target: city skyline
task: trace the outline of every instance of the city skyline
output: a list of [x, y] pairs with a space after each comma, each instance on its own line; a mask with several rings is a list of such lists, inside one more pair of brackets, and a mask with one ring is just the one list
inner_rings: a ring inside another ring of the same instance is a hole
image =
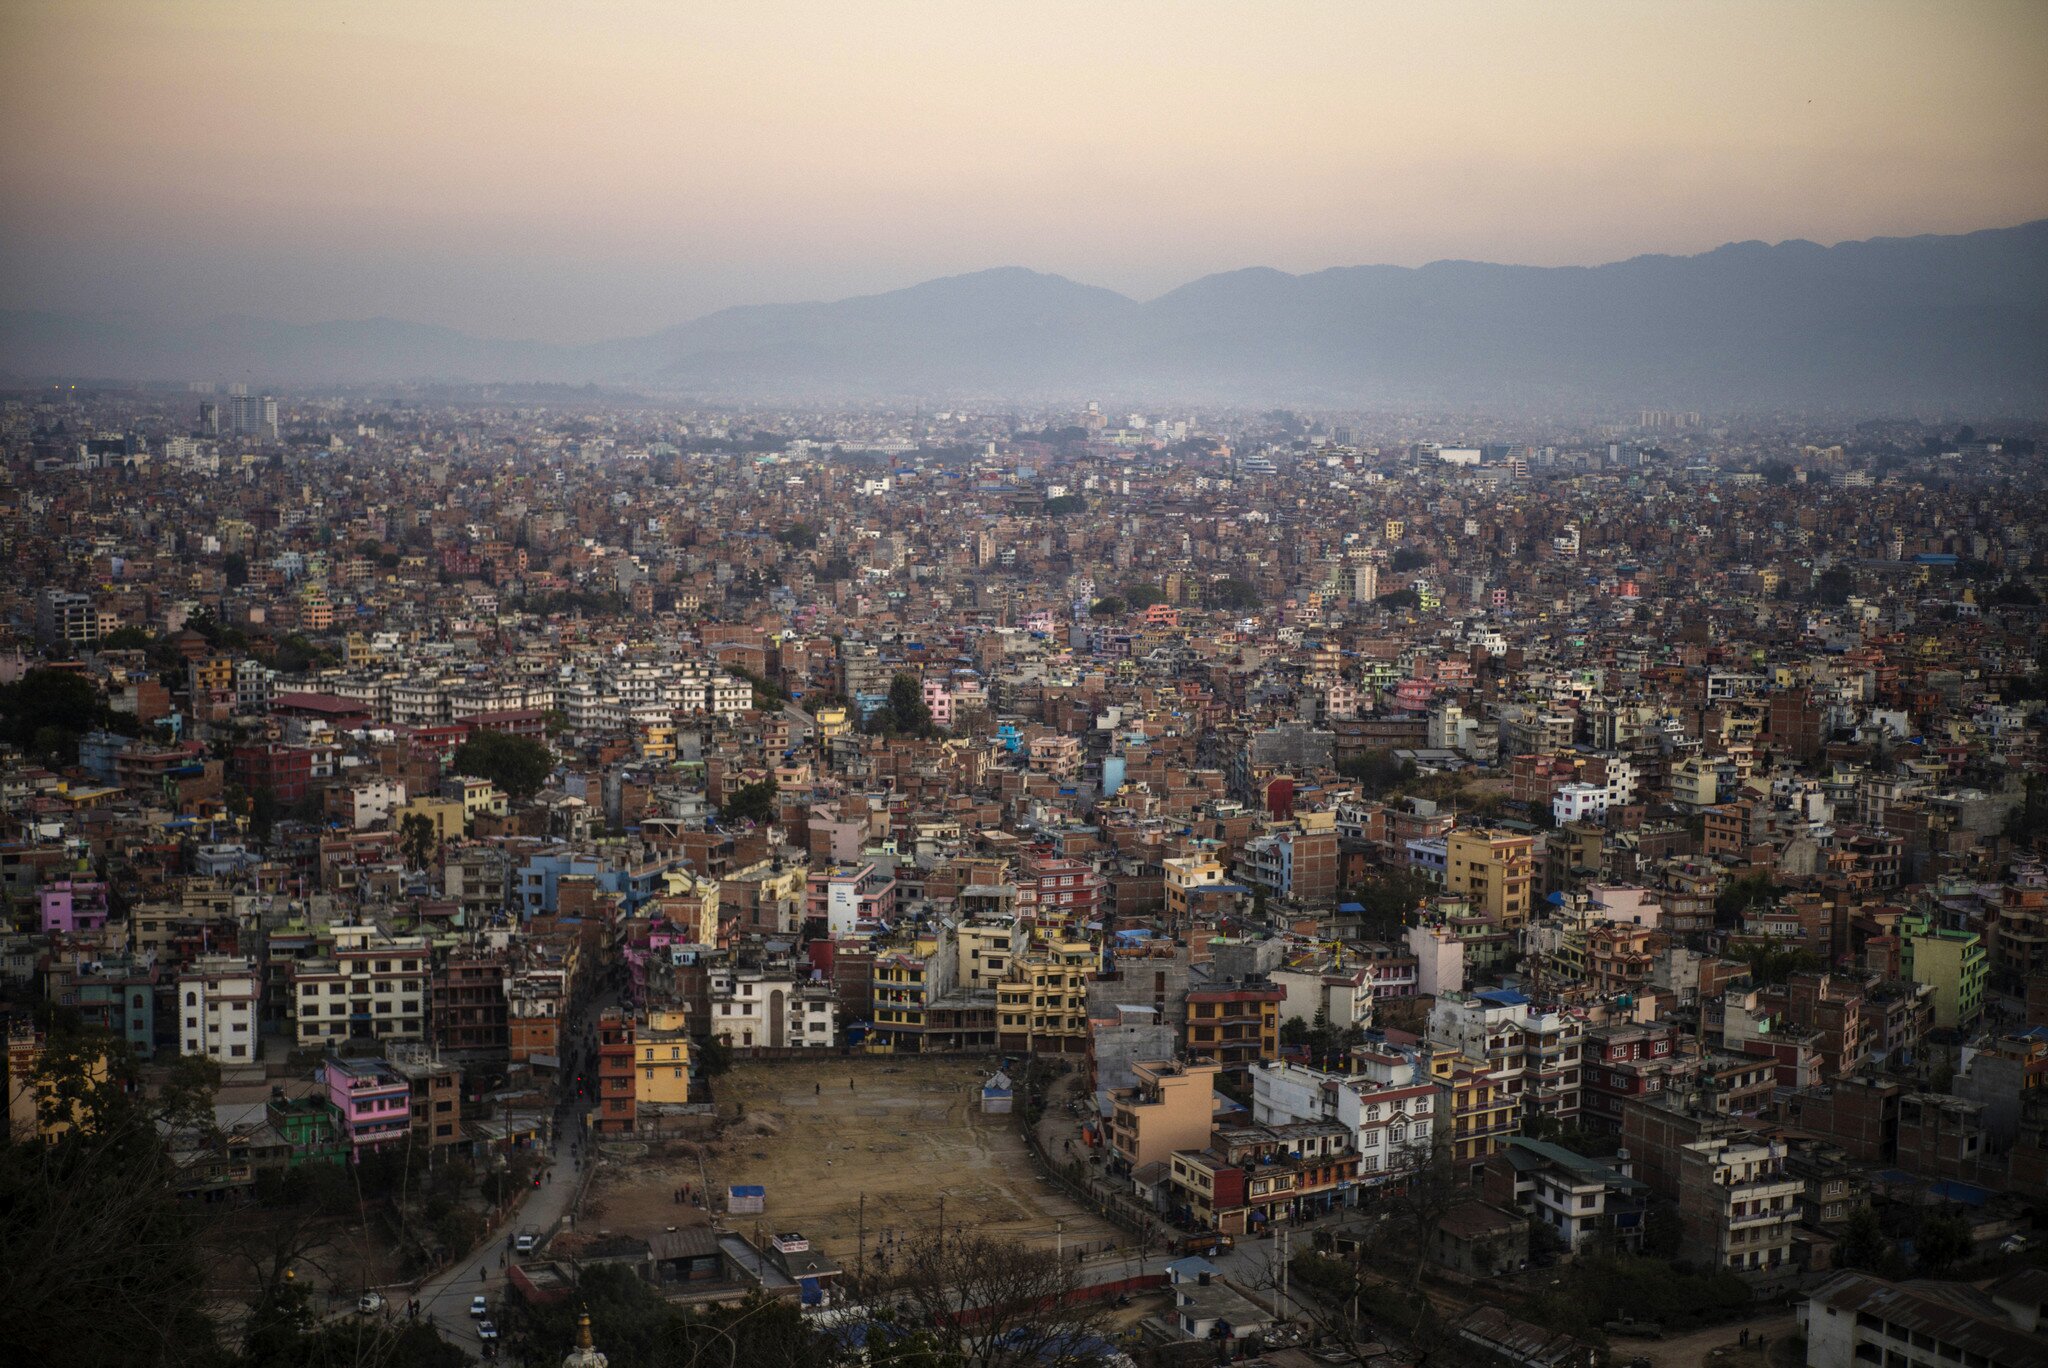
[[2034, 100], [2048, 15], [2029, 6], [1804, 5], [1436, 7], [1420, 14], [1378, 6], [1120, 7], [1107, 17], [1068, 7], [888, 7], [855, 15], [801, 5], [687, 10], [626, 4], [570, 16], [537, 6], [284, 8], [220, 2], [167, 8], [112, 4], [14, 7], [3, 21], [10, 206], [0, 213], [0, 307], [173, 315], [241, 313], [293, 322], [389, 316], [492, 336], [576, 343], [655, 330], [734, 304], [841, 298], [988, 267], [1022, 265], [1147, 299], [1198, 275], [1259, 265], [1290, 271], [1455, 259], [1552, 266], [1705, 251], [1727, 241], [1840, 240], [2003, 227], [2048, 215], [2040, 178], [2012, 173], [2048, 156], [2048, 118]]

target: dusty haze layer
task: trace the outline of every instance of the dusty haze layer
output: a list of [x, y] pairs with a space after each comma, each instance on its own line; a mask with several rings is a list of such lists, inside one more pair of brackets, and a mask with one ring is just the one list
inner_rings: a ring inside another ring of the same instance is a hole
[[2048, 5], [1974, 3], [1408, 5], [1344, 3], [717, 5], [103, 3], [11, 4], [0, 17], [1, 306], [69, 311], [238, 312], [295, 322], [386, 315], [493, 336], [576, 342], [651, 331], [732, 303], [843, 296], [1018, 261], [1144, 298], [1207, 272], [1261, 263], [1288, 270], [1453, 258], [1574, 265], [1754, 238], [1839, 239], [2004, 225], [2048, 214], [2048, 108], [2041, 101]]

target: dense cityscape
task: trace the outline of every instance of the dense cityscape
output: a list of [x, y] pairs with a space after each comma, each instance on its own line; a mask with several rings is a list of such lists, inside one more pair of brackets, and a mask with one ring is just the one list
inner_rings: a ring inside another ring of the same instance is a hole
[[8, 1020], [5, 1326], [36, 1363], [749, 1363], [1422, 1365], [1761, 1367], [2048, 1363], [2048, 644], [2039, 424], [1631, 412], [1584, 418], [1059, 405], [716, 406], [562, 385], [261, 389], [210, 383], [20, 388], [0, 398], [0, 990]]

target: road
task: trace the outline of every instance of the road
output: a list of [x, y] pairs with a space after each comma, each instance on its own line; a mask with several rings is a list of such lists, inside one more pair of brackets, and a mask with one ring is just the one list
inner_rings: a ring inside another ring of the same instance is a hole
[[576, 1153], [595, 1094], [595, 1058], [587, 1020], [616, 996], [607, 991], [588, 1009], [580, 1010], [564, 1021], [562, 1036], [562, 1078], [573, 1093], [579, 1076], [585, 1080], [584, 1093], [556, 1109], [551, 1132], [552, 1150], [545, 1152], [541, 1186], [528, 1189], [512, 1213], [491, 1229], [480, 1247], [422, 1284], [417, 1293], [421, 1317], [439, 1327], [445, 1337], [475, 1357], [482, 1349], [475, 1319], [469, 1313], [471, 1299], [480, 1292], [489, 1298], [493, 1323], [499, 1323], [507, 1273], [511, 1263], [510, 1242], [519, 1230], [529, 1228], [545, 1234], [567, 1214], [582, 1176], [581, 1162], [592, 1162], [591, 1147], [584, 1147], [580, 1163]]

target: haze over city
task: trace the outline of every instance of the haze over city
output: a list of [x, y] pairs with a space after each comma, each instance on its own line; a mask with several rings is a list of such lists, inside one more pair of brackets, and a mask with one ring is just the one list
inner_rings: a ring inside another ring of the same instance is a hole
[[237, 313], [301, 324], [382, 316], [489, 336], [575, 343], [651, 332], [729, 305], [838, 298], [994, 266], [1027, 266], [1144, 299], [1212, 271], [1264, 265], [1288, 271], [1447, 259], [1586, 266], [1646, 253], [1697, 253], [1734, 240], [1835, 240], [2004, 227], [2048, 215], [2048, 109], [2040, 99], [2048, 9], [2029, 3], [1389, 4], [437, 4], [11, 3], [0, 17], [1, 307], [170, 317]]

